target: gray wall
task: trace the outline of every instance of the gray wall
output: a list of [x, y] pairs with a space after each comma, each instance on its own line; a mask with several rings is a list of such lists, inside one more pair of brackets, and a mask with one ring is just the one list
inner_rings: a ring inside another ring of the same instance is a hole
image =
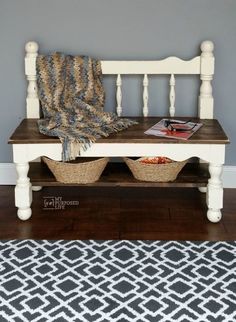
[[[234, 104], [236, 85], [235, 59], [236, 49], [236, 0], [77, 0], [0, 0], [0, 39], [1, 43], [0, 58], [0, 109], [1, 113], [0, 122], [0, 162], [12, 162], [11, 146], [6, 145], [8, 138], [21, 119], [25, 117], [25, 101], [26, 83], [24, 77], [24, 46], [27, 41], [34, 40], [40, 44], [40, 50], [45, 53], [56, 50], [74, 54], [87, 54], [102, 59], [160, 59], [173, 54], [187, 60], [199, 54], [199, 44], [206, 39], [210, 39], [215, 43], [216, 73], [213, 84], [215, 103], [215, 117], [219, 119], [231, 140], [231, 144], [227, 147], [226, 164], [236, 165], [236, 110]], [[196, 114], [199, 80], [195, 77], [178, 77], [177, 82], [177, 98], [176, 103], [177, 115], [186, 115]], [[150, 87], [151, 94], [150, 105], [151, 115], [165, 115], [168, 107], [168, 79], [164, 77], [152, 77]], [[141, 95], [138, 91], [141, 87], [142, 78], [127, 77], [124, 81], [130, 90], [124, 92], [124, 111], [126, 115], [141, 114]], [[115, 83], [115, 79], [110, 77], [104, 81], [106, 87], [109, 91], [105, 108], [110, 111], [114, 109], [114, 88], [110, 85]]]

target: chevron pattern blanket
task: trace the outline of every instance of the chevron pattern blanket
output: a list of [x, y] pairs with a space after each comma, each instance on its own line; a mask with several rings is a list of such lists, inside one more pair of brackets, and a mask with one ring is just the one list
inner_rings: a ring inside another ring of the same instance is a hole
[[67, 161], [75, 159], [80, 153], [81, 149], [85, 150], [100, 137], [105, 137], [110, 134], [124, 129], [136, 123], [128, 119], [118, 117], [114, 114], [103, 111], [105, 96], [102, 84], [102, 74], [100, 61], [91, 58], [86, 56], [76, 56], [66, 55], [59, 53], [54, 53], [50, 55], [38, 55], [36, 64], [37, 74], [38, 93], [43, 113], [43, 118], [38, 121], [39, 131], [46, 135], [59, 137], [62, 143], [63, 150], [62, 155], [62, 160]]

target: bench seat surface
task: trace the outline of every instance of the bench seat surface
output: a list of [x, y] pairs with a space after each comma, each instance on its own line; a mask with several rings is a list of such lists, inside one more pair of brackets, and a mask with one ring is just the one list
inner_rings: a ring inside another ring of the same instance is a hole
[[[101, 138], [96, 141], [98, 143], [174, 143], [197, 144], [226, 144], [230, 141], [219, 123], [216, 119], [207, 119], [191, 118], [192, 122], [199, 122], [204, 124], [189, 140], [182, 140], [158, 137], [144, 134], [144, 132], [163, 118], [164, 117], [129, 117], [129, 119], [136, 120], [139, 124], [134, 125], [123, 131], [108, 136], [110, 137]], [[14, 144], [35, 144], [39, 143], [43, 144], [56, 143], [60, 143], [60, 140], [56, 137], [52, 137], [41, 134], [38, 129], [37, 119], [24, 119], [16, 129], [7, 143]], [[177, 119], [186, 120], [190, 119], [189, 117], [176, 117]]]

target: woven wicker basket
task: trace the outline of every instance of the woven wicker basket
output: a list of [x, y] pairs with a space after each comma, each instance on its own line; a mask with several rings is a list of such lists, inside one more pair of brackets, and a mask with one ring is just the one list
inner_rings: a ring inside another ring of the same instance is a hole
[[165, 182], [174, 181], [177, 177], [182, 168], [183, 168], [188, 161], [189, 160], [181, 161], [182, 162], [172, 161], [171, 163], [161, 164], [147, 164], [140, 162], [140, 160], [145, 158], [140, 158], [135, 160], [128, 158], [123, 158], [126, 164], [127, 164], [133, 175], [136, 179], [141, 181], [158, 182]]
[[42, 157], [43, 162], [45, 162], [55, 177], [58, 182], [67, 183], [81, 183], [83, 184], [92, 183], [98, 180], [109, 160], [109, 158], [79, 158], [74, 161], [69, 163], [65, 162], [56, 161], [46, 157]]

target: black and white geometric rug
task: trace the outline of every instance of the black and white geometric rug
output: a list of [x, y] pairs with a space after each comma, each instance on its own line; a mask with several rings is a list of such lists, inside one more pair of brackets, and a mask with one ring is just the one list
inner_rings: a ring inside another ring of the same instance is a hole
[[60, 322], [90, 322], [157, 322], [161, 321], [169, 322], [173, 321], [190, 322], [236, 322], [236, 242], [194, 242], [150, 241], [55, 241], [13, 240], [0, 242], [0, 322], [47, 322], [51, 321]]

